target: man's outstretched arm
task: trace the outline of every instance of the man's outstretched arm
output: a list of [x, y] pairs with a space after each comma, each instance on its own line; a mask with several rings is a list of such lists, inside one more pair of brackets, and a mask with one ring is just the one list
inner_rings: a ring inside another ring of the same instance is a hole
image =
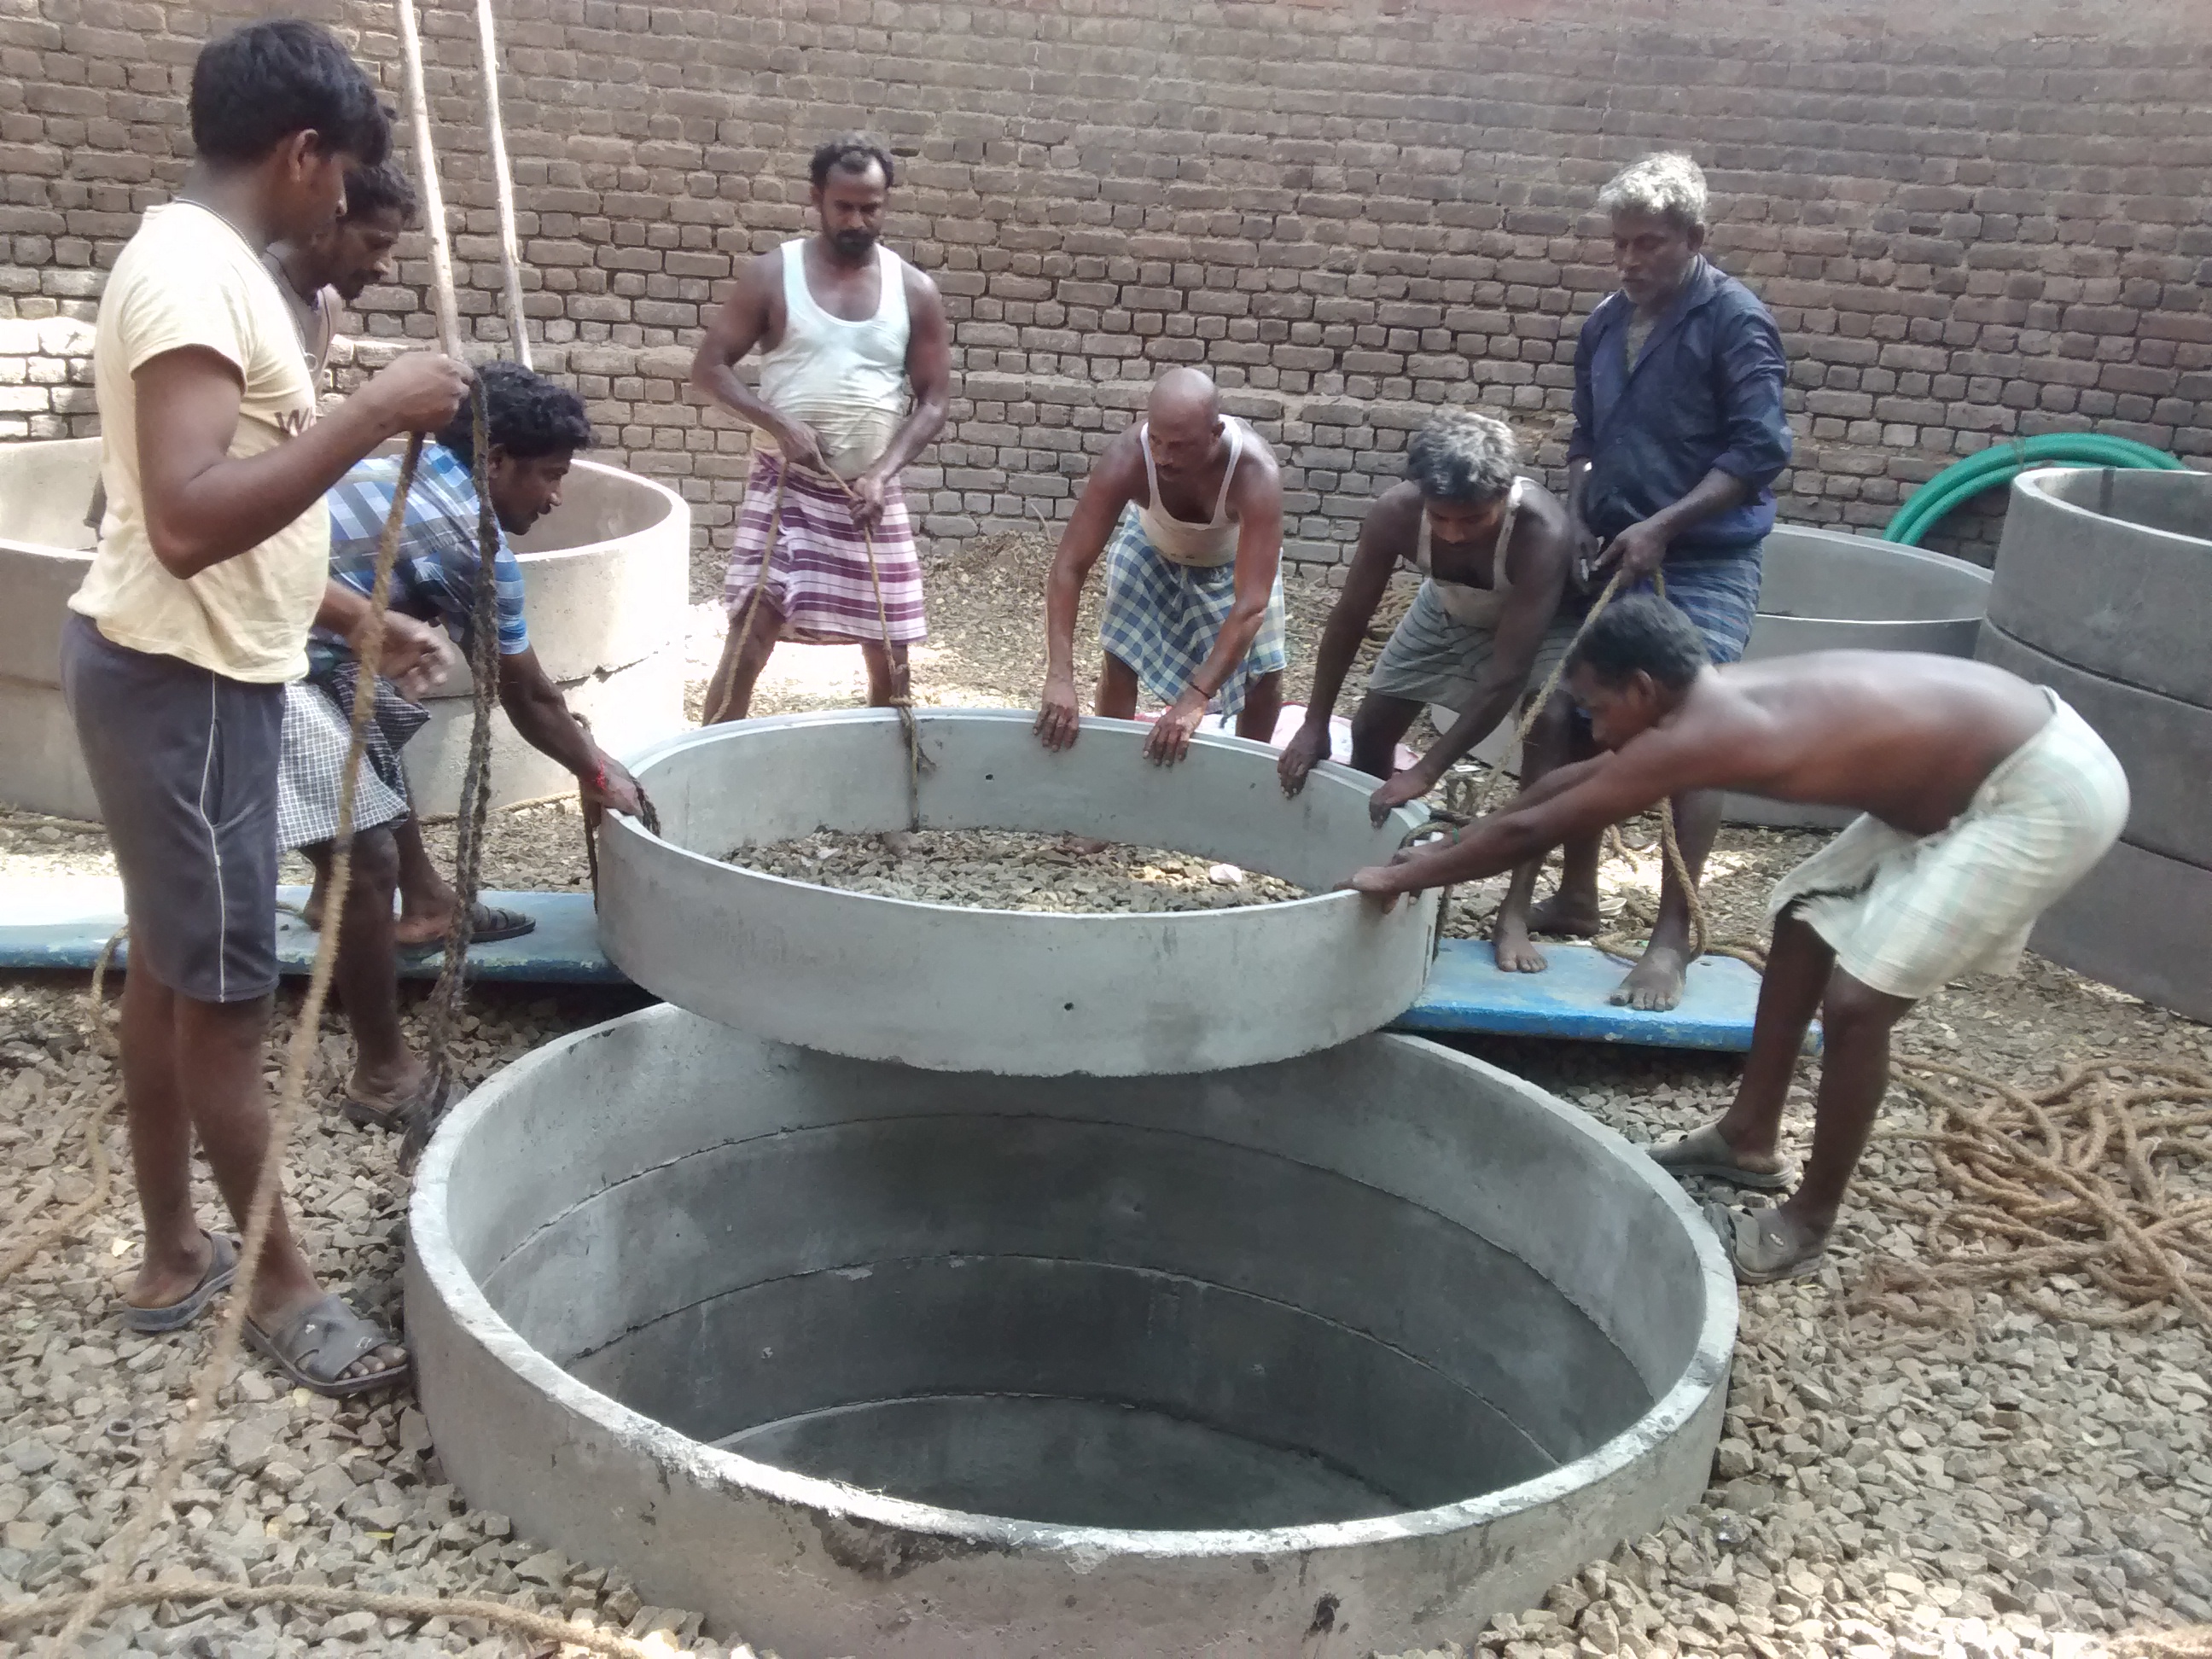
[[1385, 897], [1500, 874], [1576, 836], [1591, 835], [1658, 804], [1677, 792], [1712, 783], [1705, 750], [1693, 747], [1676, 733], [1655, 731], [1636, 739], [1622, 750], [1551, 774], [1527, 793], [1446, 842], [1405, 850], [1388, 864], [1356, 872], [1348, 884], [1371, 896]]
[[1036, 731], [1048, 748], [1061, 749], [1073, 744], [1079, 727], [1079, 708], [1073, 676], [1073, 636], [1083, 585], [1100, 556], [1124, 507], [1133, 498], [1137, 465], [1135, 442], [1132, 434], [1111, 446], [1091, 474], [1059, 543], [1048, 580], [1046, 599], [1048, 673]]
[[1407, 538], [1379, 525], [1377, 516], [1388, 511], [1377, 505], [1366, 513], [1343, 587], [1328, 617], [1316, 653], [1313, 685], [1303, 726], [1284, 750], [1279, 763], [1279, 775], [1285, 792], [1293, 795], [1300, 793], [1312, 768], [1328, 757], [1331, 748], [1329, 720], [1368, 628], [1384, 596], [1399, 556], [1396, 545]]

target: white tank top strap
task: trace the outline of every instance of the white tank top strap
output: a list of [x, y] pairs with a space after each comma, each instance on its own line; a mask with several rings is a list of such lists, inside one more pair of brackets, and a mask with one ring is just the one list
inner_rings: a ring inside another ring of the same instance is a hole
[[1230, 492], [1243, 451], [1243, 422], [1231, 416], [1224, 420], [1231, 447], [1231, 454], [1223, 481], [1212, 515], [1212, 522], [1218, 524], [1226, 522], [1225, 514]]
[[1229, 497], [1237, 465], [1246, 447], [1244, 424], [1235, 416], [1223, 417], [1231, 453], [1210, 520], [1201, 524], [1175, 518], [1164, 506], [1154, 459], [1149, 445], [1149, 422], [1140, 422], [1138, 435], [1146, 465], [1149, 501], [1139, 511], [1139, 522], [1152, 547], [1169, 562], [1195, 568], [1218, 568], [1234, 562], [1239, 527], [1228, 515]]
[[1491, 587], [1486, 588], [1436, 579], [1432, 571], [1431, 525], [1425, 507], [1417, 534], [1414, 565], [1432, 586], [1437, 600], [1449, 616], [1471, 627], [1493, 629], [1510, 590], [1508, 555], [1526, 480], [1516, 477], [1510, 489], [1492, 549]]
[[1522, 501], [1525, 480], [1516, 476], [1510, 489], [1504, 514], [1493, 546], [1492, 590], [1502, 596], [1510, 587], [1508, 564], [1509, 550]]

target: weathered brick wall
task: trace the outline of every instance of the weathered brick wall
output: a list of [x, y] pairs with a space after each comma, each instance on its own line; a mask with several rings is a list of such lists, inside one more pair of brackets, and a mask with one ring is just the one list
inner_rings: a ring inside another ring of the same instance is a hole
[[[1917, 483], [1961, 453], [2011, 435], [2091, 427], [2212, 456], [2212, 107], [2203, 98], [2212, 49], [2203, 0], [1037, 0], [1003, 6], [892, 0], [775, 0], [718, 11], [585, 0], [501, 0], [507, 112], [540, 363], [577, 379], [613, 449], [692, 499], [704, 538], [727, 526], [743, 483], [748, 434], [684, 388], [690, 344], [737, 261], [803, 228], [805, 151], [836, 127], [870, 125], [904, 155], [893, 240], [941, 284], [955, 323], [959, 380], [951, 425], [908, 483], [937, 539], [1064, 516], [1092, 454], [1164, 363], [1206, 363], [1288, 459], [1294, 556], [1329, 562], [1428, 407], [1468, 401], [1509, 414], [1548, 465], [1561, 455], [1576, 321], [1610, 286], [1589, 200], [1615, 166], [1654, 146], [1690, 148], [1716, 187], [1715, 257], [1765, 295], [1788, 337], [1798, 458], [1783, 485], [1789, 519], [1875, 529]], [[198, 42], [243, 11], [128, 0], [0, 0], [0, 320], [85, 316], [137, 213], [172, 190], [184, 166], [181, 94]], [[442, 0], [423, 15], [434, 109], [471, 328], [483, 343], [502, 338], [472, 15]], [[0, 438], [62, 432], [83, 422], [82, 366], [43, 364], [19, 328], [0, 338]], [[392, 289], [364, 297], [365, 361], [387, 339], [428, 337], [419, 246]], [[345, 33], [397, 94], [396, 43], [381, 0], [305, 0]]]

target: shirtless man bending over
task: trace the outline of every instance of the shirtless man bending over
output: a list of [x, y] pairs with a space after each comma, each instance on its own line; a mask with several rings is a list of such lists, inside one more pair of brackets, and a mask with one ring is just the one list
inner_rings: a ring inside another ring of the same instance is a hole
[[1811, 1155], [1802, 1182], [1779, 1207], [1747, 1212], [1714, 1204], [1706, 1208], [1743, 1281], [1765, 1282], [1814, 1272], [1887, 1083], [1890, 1029], [1917, 1001], [1961, 974], [2010, 969], [2034, 921], [2097, 862], [2124, 827], [2130, 790], [2119, 764], [2094, 732], [2052, 693], [1993, 667], [1956, 658], [1839, 651], [1711, 668], [1695, 625], [1662, 599], [1637, 595], [1615, 602], [1593, 625], [1570, 664], [1567, 685], [1605, 753], [1553, 772], [1505, 807], [1454, 837], [1354, 873], [1349, 885], [1379, 898], [1495, 875], [1569, 837], [1621, 820], [1686, 788], [1736, 789], [1783, 800], [1858, 808], [1864, 815], [1778, 884], [1768, 904], [1774, 933], [1749, 1054], [1735, 1099], [1723, 1117], [1654, 1154], [1670, 1170], [1778, 1190], [1795, 1177], [1776, 1150], [1785, 1093], [1810, 1019], [1821, 1013], [1825, 1048]]
[[1285, 606], [1279, 570], [1283, 514], [1280, 474], [1271, 448], [1248, 424], [1222, 411], [1214, 382], [1195, 368], [1169, 369], [1152, 386], [1146, 418], [1124, 430], [1102, 454], [1061, 536], [1048, 580], [1046, 611], [1048, 674], [1036, 731], [1048, 749], [1072, 747], [1081, 726], [1072, 645], [1081, 589], [1102, 554], [1109, 562], [1100, 636], [1104, 654], [1094, 704], [1100, 717], [1133, 719], [1140, 687], [1167, 706], [1146, 738], [1145, 754], [1159, 765], [1179, 762], [1209, 709], [1235, 720], [1239, 736], [1268, 741], [1276, 727], [1285, 659]]

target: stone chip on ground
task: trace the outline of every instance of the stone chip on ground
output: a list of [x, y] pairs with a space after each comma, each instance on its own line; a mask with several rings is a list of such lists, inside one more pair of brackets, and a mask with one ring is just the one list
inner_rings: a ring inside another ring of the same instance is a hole
[[823, 830], [788, 841], [738, 848], [728, 855], [732, 864], [814, 884], [899, 899], [989, 908], [1055, 913], [1163, 913], [1237, 908], [1304, 897], [1304, 890], [1280, 878], [1185, 853], [1108, 842], [1084, 836], [996, 830], [853, 832]]

